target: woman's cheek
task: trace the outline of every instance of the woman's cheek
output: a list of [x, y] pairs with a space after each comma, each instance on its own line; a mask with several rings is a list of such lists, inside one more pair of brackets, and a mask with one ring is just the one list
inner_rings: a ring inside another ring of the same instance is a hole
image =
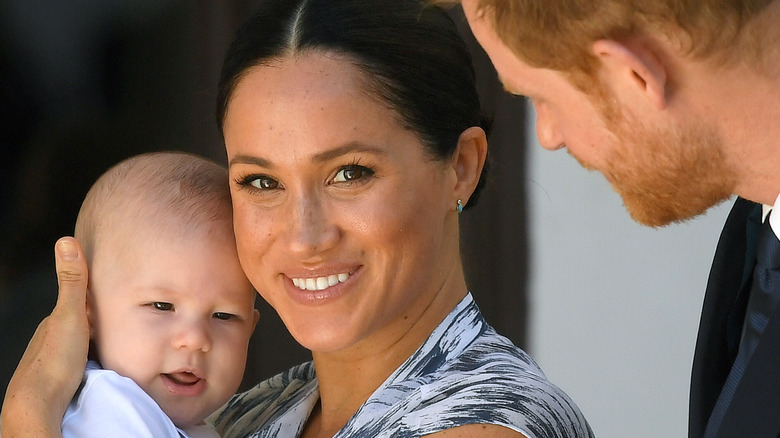
[[263, 249], [267, 244], [270, 234], [268, 230], [268, 220], [261, 220], [261, 216], [246, 204], [238, 203], [234, 203], [234, 226], [238, 255], [242, 268], [247, 275], [250, 281], [256, 286], [256, 272], [259, 262], [258, 257], [264, 253]]

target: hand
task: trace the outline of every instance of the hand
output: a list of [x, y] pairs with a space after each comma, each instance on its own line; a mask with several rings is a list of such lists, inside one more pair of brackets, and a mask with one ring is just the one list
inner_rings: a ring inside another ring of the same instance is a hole
[[86, 362], [89, 343], [89, 330], [86, 309], [87, 267], [83, 252], [78, 242], [73, 237], [63, 237], [55, 244], [55, 254], [59, 291], [57, 303], [52, 313], [41, 322], [31, 340], [8, 386], [0, 417], [0, 428], [3, 438], [42, 437], [60, 437], [62, 418], [81, 381]]

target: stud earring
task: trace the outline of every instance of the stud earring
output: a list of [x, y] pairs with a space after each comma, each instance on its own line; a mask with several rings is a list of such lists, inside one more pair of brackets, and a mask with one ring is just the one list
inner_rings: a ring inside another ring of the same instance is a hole
[[462, 213], [464, 206], [461, 201], [460, 198], [458, 201], [457, 199], [457, 204], [456, 208], [458, 213]]

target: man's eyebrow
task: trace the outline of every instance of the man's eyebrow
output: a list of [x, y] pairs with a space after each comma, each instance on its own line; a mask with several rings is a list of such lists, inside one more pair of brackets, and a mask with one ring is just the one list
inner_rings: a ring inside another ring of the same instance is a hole
[[508, 93], [514, 95], [523, 95], [523, 94], [519, 92], [512, 89], [510, 85], [499, 75], [498, 76], [499, 81], [502, 86], [503, 90]]

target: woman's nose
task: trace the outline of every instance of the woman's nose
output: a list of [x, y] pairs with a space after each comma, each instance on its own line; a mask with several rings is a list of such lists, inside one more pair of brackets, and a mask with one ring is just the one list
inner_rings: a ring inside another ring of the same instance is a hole
[[339, 230], [335, 223], [330, 210], [316, 194], [307, 194], [292, 202], [289, 210], [290, 216], [285, 226], [288, 227], [288, 247], [291, 252], [305, 258], [329, 250], [335, 246], [339, 237]]
[[193, 351], [199, 351], [206, 352], [210, 351], [212, 345], [212, 341], [208, 326], [208, 321], [199, 321], [182, 321], [173, 340], [173, 346], [177, 349], [187, 349]]
[[546, 105], [534, 103], [534, 105], [536, 112], [536, 127], [537, 135], [540, 145], [545, 149], [553, 151], [563, 148], [565, 144], [555, 121]]

